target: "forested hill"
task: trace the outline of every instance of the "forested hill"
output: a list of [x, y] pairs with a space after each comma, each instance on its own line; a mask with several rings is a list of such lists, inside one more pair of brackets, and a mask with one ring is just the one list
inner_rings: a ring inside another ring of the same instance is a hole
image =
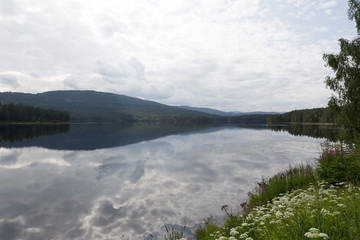
[[124, 123], [142, 121], [169, 123], [214, 123], [216, 117], [212, 115], [170, 106], [150, 101], [143, 100], [136, 98], [116, 94], [92, 91], [52, 91], [37, 94], [19, 93], [5, 92], [0, 94], [0, 104], [6, 104], [10, 103], [26, 105], [40, 108], [51, 109], [62, 111], [66, 111], [69, 113], [71, 122], [113, 122]]
[[267, 123], [273, 123], [271, 124], [282, 123], [335, 123], [336, 115], [336, 113], [328, 108], [316, 108], [312, 109], [296, 110], [282, 114], [269, 115], [267, 118]]

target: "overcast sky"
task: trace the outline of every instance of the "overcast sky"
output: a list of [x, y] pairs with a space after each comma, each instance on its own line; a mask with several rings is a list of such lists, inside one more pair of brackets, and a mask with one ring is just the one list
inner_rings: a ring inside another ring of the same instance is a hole
[[338, 39], [343, 37], [350, 39], [356, 35], [354, 23], [347, 19], [347, 1], [341, 0], [119, 0], [0, 0], [0, 91], [11, 91], [35, 93], [53, 90], [93, 90], [117, 93], [172, 105], [188, 105], [196, 107], [208, 107], [226, 111], [284, 111], [325, 106], [331, 94], [323, 82], [325, 77], [334, 73], [323, 65], [322, 53], [339, 53]]

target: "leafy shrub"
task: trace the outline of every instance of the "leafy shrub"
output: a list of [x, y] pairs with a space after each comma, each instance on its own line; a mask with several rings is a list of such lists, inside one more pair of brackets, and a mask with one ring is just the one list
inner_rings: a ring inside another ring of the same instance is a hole
[[360, 182], [360, 153], [358, 147], [350, 146], [345, 146], [342, 144], [326, 144], [321, 155], [317, 160], [317, 173], [319, 177], [329, 183], [349, 182], [356, 183]]

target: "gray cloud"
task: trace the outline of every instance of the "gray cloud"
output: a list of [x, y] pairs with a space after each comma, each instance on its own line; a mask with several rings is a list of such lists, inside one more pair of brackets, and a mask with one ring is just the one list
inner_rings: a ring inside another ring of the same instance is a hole
[[144, 168], [145, 164], [145, 161], [140, 161], [138, 160], [136, 164], [134, 172], [129, 176], [129, 181], [132, 183], [136, 183], [140, 178], [144, 176], [145, 172]]
[[15, 76], [8, 74], [0, 74], [0, 84], [4, 84], [12, 87], [16, 89], [18, 86], [19, 88], [19, 84], [17, 79], [16, 76]]
[[14, 0], [2, 0], [0, 3], [0, 12], [6, 16], [6, 15], [8, 16], [14, 14], [15, 10], [16, 10], [17, 6]]
[[131, 63], [136, 73], [136, 78], [139, 80], [144, 80], [145, 78], [145, 68], [144, 64], [141, 63], [138, 59], [134, 58], [131, 61]]
[[100, 61], [96, 62], [99, 66], [99, 74], [106, 77], [115, 78], [125, 78], [129, 76], [126, 74], [126, 70], [124, 66], [120, 64], [116, 67], [109, 65]]
[[118, 221], [118, 218], [122, 218], [126, 217], [127, 213], [127, 211], [125, 208], [121, 208], [117, 209], [113, 207], [113, 203], [109, 201], [104, 201], [102, 202], [101, 202], [99, 207], [97, 210], [96, 217], [92, 220], [92, 224], [95, 226], [102, 227], [111, 226], [114, 222]]
[[17, 161], [19, 156], [19, 153], [15, 152], [8, 155], [4, 156], [1, 157], [0, 161], [0, 165], [12, 165], [16, 164]]
[[6, 221], [1, 223], [0, 224], [0, 238], [10, 240], [17, 239], [19, 232], [21, 232], [21, 225], [15, 222], [10, 222]]
[[67, 79], [63, 80], [63, 83], [64, 87], [69, 88], [74, 90], [78, 90], [81, 89], [78, 83], [77, 84], [77, 80], [73, 78], [65, 78]]

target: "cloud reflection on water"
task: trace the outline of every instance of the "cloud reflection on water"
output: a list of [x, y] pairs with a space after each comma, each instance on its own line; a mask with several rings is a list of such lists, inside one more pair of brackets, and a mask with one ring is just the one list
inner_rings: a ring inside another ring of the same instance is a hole
[[164, 224], [181, 224], [181, 220], [186, 218], [188, 226], [199, 222], [199, 220], [210, 215], [223, 216], [220, 207], [227, 203], [233, 211], [238, 211], [240, 202], [246, 199], [247, 192], [253, 188], [255, 181], [264, 176], [269, 176], [287, 168], [289, 164], [311, 161], [320, 150], [320, 140], [304, 137], [294, 137], [285, 132], [272, 132], [268, 130], [257, 130], [237, 128], [220, 128], [215, 131], [170, 136], [120, 147], [90, 151], [56, 151], [33, 147], [18, 149], [0, 149], [0, 181], [4, 184], [0, 185], [0, 239], [107, 239], [142, 239], [145, 233], [157, 233]]

